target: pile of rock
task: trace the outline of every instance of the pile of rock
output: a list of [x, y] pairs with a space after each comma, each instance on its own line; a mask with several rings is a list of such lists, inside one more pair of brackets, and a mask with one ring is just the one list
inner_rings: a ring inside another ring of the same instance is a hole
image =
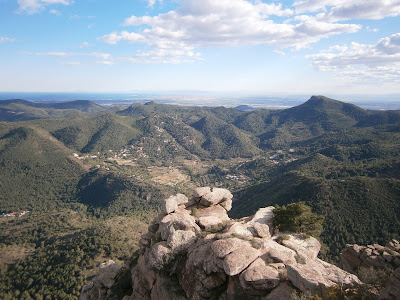
[[346, 249], [341, 253], [341, 260], [340, 264], [343, 269], [349, 272], [353, 273], [357, 271], [360, 267], [364, 267], [369, 268], [369, 267], [386, 269], [388, 268], [391, 269], [395, 268], [400, 267], [400, 244], [398, 240], [393, 240], [385, 246], [387, 247], [376, 244], [364, 246], [360, 246], [356, 244], [352, 245], [346, 245]]
[[321, 244], [314, 238], [296, 234], [273, 235], [273, 207], [261, 208], [254, 216], [232, 221], [227, 214], [232, 205], [232, 195], [227, 189], [204, 187], [195, 189], [190, 199], [180, 193], [165, 200], [162, 206], [163, 213], [156, 218], [140, 241], [140, 256], [137, 264], [132, 271], [132, 294], [123, 299], [175, 299], [289, 299], [293, 291], [298, 290], [314, 294], [325, 295], [326, 288], [337, 284], [350, 285], [359, 281], [357, 277], [317, 258]]
[[83, 287], [82, 292], [80, 299], [85, 300], [105, 299], [110, 298], [111, 294], [111, 288], [115, 283], [117, 278], [121, 271], [121, 267], [110, 259], [107, 263], [102, 263], [99, 267], [99, 275], [95, 277], [95, 279]]
[[345, 250], [341, 254], [340, 267], [347, 271], [355, 274], [364, 268], [371, 268], [375, 270], [380, 269], [385, 270], [388, 274], [392, 273], [386, 285], [377, 298], [382, 299], [400, 299], [400, 242], [396, 240], [392, 240], [385, 246], [383, 246], [376, 244], [364, 246], [360, 246], [356, 244], [352, 245], [347, 245]]

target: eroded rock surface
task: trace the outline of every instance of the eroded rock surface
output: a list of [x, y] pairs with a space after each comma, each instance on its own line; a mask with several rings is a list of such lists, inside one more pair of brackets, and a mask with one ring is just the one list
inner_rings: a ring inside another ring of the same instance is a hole
[[[190, 199], [181, 194], [169, 197], [162, 205], [162, 214], [156, 218], [150, 226], [148, 232], [140, 239], [140, 254], [137, 264], [132, 270], [132, 293], [125, 295], [124, 300], [191, 299], [269, 299], [273, 300], [288, 299], [294, 290], [309, 291], [314, 294], [324, 295], [324, 289], [336, 284], [350, 285], [354, 282], [359, 282], [356, 276], [324, 262], [316, 258], [321, 246], [315, 238], [292, 234], [286, 234], [284, 239], [274, 234], [273, 221], [273, 207], [261, 208], [252, 216], [238, 220], [231, 220], [227, 214], [232, 205], [232, 194], [227, 190], [221, 188], [201, 187], [194, 190]], [[83, 287], [81, 299], [112, 299], [107, 295], [113, 280], [113, 275], [107, 280], [99, 278]], [[392, 289], [388, 293], [396, 293]]]

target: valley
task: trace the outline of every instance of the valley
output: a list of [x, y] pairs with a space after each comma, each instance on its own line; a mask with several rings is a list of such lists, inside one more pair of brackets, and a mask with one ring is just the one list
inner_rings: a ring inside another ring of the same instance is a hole
[[[107, 109], [91, 102], [72, 102], [61, 105], [41, 105], [19, 100], [0, 101], [0, 166], [0, 214], [25, 210], [30, 212], [22, 217], [1, 217], [0, 299], [27, 298], [26, 292], [32, 299], [76, 299], [83, 284], [94, 275], [98, 264], [108, 259], [124, 262], [136, 251], [140, 235], [147, 231], [147, 225], [160, 210], [160, 201], [176, 193], [190, 194], [195, 186], [213, 186], [227, 188], [235, 194], [230, 218], [239, 218], [255, 213], [259, 207], [303, 202], [325, 217], [321, 239], [325, 245], [322, 256], [334, 263], [347, 243], [385, 243], [394, 238], [399, 239], [400, 232], [400, 111], [368, 111], [353, 105], [320, 96], [314, 96], [305, 103], [290, 109], [241, 111], [223, 107], [194, 107], [160, 104], [151, 102]], [[56, 288], [61, 294], [52, 294]]]

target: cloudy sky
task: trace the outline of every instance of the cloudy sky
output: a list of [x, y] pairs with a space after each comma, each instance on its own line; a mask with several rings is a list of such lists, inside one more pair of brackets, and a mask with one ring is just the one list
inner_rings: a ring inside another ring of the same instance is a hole
[[0, 91], [98, 92], [161, 91], [195, 91], [291, 94], [381, 94], [400, 93], [400, 0], [299, 0], [289, 1], [233, 0], [0, 0]]

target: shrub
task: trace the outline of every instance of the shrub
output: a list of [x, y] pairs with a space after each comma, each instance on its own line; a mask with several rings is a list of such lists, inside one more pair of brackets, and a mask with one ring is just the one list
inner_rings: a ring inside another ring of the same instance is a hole
[[322, 224], [324, 217], [317, 214], [311, 212], [311, 207], [307, 206], [302, 202], [297, 203], [293, 203], [286, 206], [281, 207], [278, 205], [275, 206], [274, 215], [274, 226], [279, 228], [279, 230], [284, 231], [290, 231], [298, 233], [302, 233], [310, 235], [315, 237], [319, 237], [323, 229]]

